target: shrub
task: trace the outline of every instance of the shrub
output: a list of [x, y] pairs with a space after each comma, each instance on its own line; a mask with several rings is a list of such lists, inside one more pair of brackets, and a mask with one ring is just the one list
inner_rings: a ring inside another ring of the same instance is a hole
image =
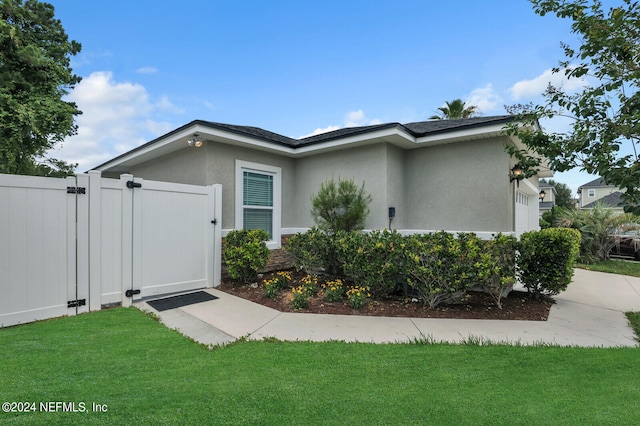
[[322, 230], [326, 231], [332, 234], [341, 231], [349, 231], [362, 229], [369, 213], [368, 205], [371, 201], [371, 196], [364, 191], [364, 182], [360, 188], [355, 184], [353, 180], [340, 180], [339, 178], [337, 183], [332, 179], [320, 185], [319, 192], [311, 197], [312, 205], [312, 209], [311, 213], [314, 220]]
[[532, 231], [522, 234], [519, 245], [519, 253], [517, 257], [517, 276], [530, 293], [538, 297], [543, 294], [555, 295], [565, 290], [571, 281], [573, 274], [573, 267], [579, 255], [581, 236], [579, 231], [569, 228], [550, 228], [539, 231]]
[[383, 230], [364, 233], [355, 231], [348, 233], [339, 234], [335, 242], [338, 260], [341, 264], [345, 276], [350, 280], [361, 286], [368, 288], [373, 297], [377, 297], [393, 293], [397, 286], [397, 278], [403, 269], [403, 259], [404, 237], [396, 231]]
[[298, 233], [292, 236], [287, 240], [285, 248], [294, 258], [294, 265], [297, 270], [301, 270], [309, 274], [316, 274], [324, 267], [323, 256], [326, 249], [326, 235], [317, 228], [314, 227], [303, 233]]
[[303, 233], [299, 233], [294, 235], [289, 238], [286, 244], [286, 249], [294, 256], [294, 265], [297, 270], [302, 270], [308, 274], [317, 275], [319, 272], [324, 271], [331, 275], [342, 275], [342, 270], [336, 256], [335, 242], [337, 237], [335, 234], [330, 235], [316, 227], [312, 227], [311, 229]]
[[269, 251], [265, 243], [269, 238], [269, 234], [263, 230], [233, 230], [225, 237], [224, 246], [224, 260], [227, 265], [229, 274], [233, 279], [248, 283], [256, 280], [258, 271], [264, 268], [268, 261], [269, 257]]
[[430, 308], [434, 308], [443, 303], [453, 303], [462, 299], [465, 295], [468, 288], [473, 285], [475, 273], [474, 268], [480, 249], [479, 238], [472, 234], [459, 234], [458, 238], [444, 231], [432, 234], [416, 235], [411, 238], [407, 239], [406, 273], [408, 282]]
[[515, 237], [499, 234], [489, 241], [482, 241], [479, 258], [475, 266], [477, 275], [481, 288], [492, 297], [498, 308], [502, 309], [501, 300], [508, 295], [516, 281], [515, 261], [517, 241]]
[[346, 295], [352, 308], [355, 309], [360, 309], [364, 307], [368, 298], [372, 296], [365, 287], [359, 286], [354, 286], [347, 291]]
[[345, 290], [343, 282], [340, 278], [335, 280], [329, 281], [323, 284], [324, 296], [326, 301], [331, 303], [340, 302], [343, 298], [345, 294]]

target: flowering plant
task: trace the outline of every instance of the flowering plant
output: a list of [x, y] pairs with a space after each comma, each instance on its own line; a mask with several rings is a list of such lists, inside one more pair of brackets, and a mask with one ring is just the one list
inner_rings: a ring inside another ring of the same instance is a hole
[[345, 289], [342, 280], [338, 279], [329, 281], [323, 284], [324, 294], [326, 301], [331, 302], [340, 302], [345, 294]]
[[292, 298], [291, 303], [293, 308], [296, 310], [304, 309], [308, 307], [308, 299], [309, 295], [308, 295], [307, 291], [303, 285], [296, 287], [292, 288]]
[[372, 295], [369, 293], [367, 288], [359, 286], [354, 286], [349, 289], [346, 294], [348, 300], [352, 308], [359, 309], [363, 308], [368, 298]]

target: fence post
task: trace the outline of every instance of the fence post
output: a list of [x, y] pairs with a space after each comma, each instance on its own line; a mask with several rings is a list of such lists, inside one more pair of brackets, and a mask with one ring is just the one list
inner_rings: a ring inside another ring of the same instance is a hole
[[126, 307], [132, 305], [132, 298], [126, 296], [126, 292], [133, 289], [133, 272], [132, 268], [133, 240], [133, 191], [127, 187], [127, 182], [133, 180], [133, 176], [126, 174], [120, 175], [122, 203], [122, 248], [121, 252], [122, 282], [121, 306]]
[[[67, 215], [66, 219], [67, 229], [67, 291], [67, 301], [72, 301], [77, 299], [77, 281], [76, 232], [76, 194], [67, 190], [66, 198], [67, 206]], [[66, 178], [66, 184], [67, 188], [76, 188], [76, 176], [71, 176]], [[77, 314], [77, 307], [68, 305], [67, 310], [67, 315], [72, 316]]]
[[88, 171], [89, 187], [88, 191], [89, 199], [89, 309], [92, 311], [101, 309], [102, 281], [102, 231], [101, 227], [102, 221], [102, 192], [101, 171]]
[[[76, 267], [77, 273], [76, 282], [77, 280], [76, 296], [77, 300], [84, 300], [85, 304], [79, 304], [77, 308], [77, 313], [89, 312], [90, 295], [89, 292], [89, 225], [89, 176], [85, 174], [80, 174], [76, 176], [76, 185], [79, 189], [76, 195], [76, 211], [77, 233], [76, 237], [77, 245], [77, 252]], [[81, 188], [85, 188], [83, 194]]]

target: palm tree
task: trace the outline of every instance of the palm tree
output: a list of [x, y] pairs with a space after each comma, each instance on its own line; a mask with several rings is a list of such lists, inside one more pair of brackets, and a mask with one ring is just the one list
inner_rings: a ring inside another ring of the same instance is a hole
[[466, 105], [466, 103], [460, 99], [456, 99], [450, 102], [446, 102], [446, 105], [438, 108], [440, 114], [429, 117], [429, 119], [460, 119], [473, 117], [479, 115], [479, 110], [477, 106], [470, 105]]
[[607, 208], [601, 203], [597, 203], [592, 209], [586, 210], [575, 210], [563, 209], [557, 217], [556, 225], [578, 229], [581, 233], [582, 238], [581, 247], [581, 262], [586, 263], [592, 263], [598, 260], [608, 260], [611, 250], [616, 243], [615, 234], [632, 229], [637, 229], [640, 218], [629, 213], [623, 214], [616, 214], [613, 209]]

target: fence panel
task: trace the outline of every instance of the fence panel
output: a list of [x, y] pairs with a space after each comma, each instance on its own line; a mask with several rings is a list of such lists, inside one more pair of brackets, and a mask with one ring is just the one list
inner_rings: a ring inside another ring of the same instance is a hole
[[76, 288], [76, 213], [75, 194], [67, 194], [67, 187], [75, 187], [75, 178], [60, 179], [24, 176], [0, 175], [0, 326], [6, 326], [64, 315], [75, 315], [77, 308], [68, 308], [68, 302], [77, 299]]

